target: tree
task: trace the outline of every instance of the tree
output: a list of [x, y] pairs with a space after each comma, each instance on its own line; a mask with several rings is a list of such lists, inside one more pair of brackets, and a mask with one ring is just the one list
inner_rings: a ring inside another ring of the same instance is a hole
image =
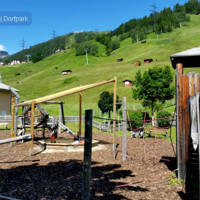
[[33, 54], [32, 61], [34, 63], [35, 63], [43, 59], [43, 58], [41, 54], [42, 53], [37, 52], [34, 56]]
[[91, 41], [89, 41], [84, 43], [78, 44], [76, 46], [76, 56], [83, 55], [85, 54], [85, 49], [87, 49], [88, 53], [88, 54], [92, 55], [96, 55], [94, 54], [98, 53], [98, 45]]
[[[109, 119], [110, 117], [110, 113], [113, 109], [113, 93], [109, 93], [108, 91], [105, 91], [100, 94], [100, 98], [98, 102], [98, 106], [102, 112], [103, 113], [109, 113]], [[116, 104], [116, 110], [120, 109], [121, 105], [122, 104]], [[117, 96], [117, 98], [116, 102], [119, 103], [120, 103], [119, 98], [119, 96]]]
[[171, 84], [173, 80], [173, 76], [169, 66], [165, 66], [164, 68], [158, 67], [150, 68], [147, 72], [146, 70], [142, 76], [141, 71], [140, 69], [136, 74], [134, 82], [136, 86], [137, 87], [133, 89], [133, 98], [136, 99], [142, 100], [142, 105], [148, 107], [150, 107], [152, 112], [152, 117], [154, 116], [154, 112], [153, 111], [155, 106], [157, 102], [165, 103], [166, 100], [168, 100], [172, 99], [175, 93], [175, 87], [171, 86]]

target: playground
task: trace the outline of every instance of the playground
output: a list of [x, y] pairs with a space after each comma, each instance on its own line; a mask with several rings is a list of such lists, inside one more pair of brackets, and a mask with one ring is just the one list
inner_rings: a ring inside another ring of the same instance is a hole
[[[164, 139], [157, 143], [157, 157], [154, 159], [143, 159], [143, 144], [135, 142], [131, 138], [127, 138], [127, 161], [122, 161], [122, 137], [116, 136], [116, 143], [119, 144], [117, 150], [117, 159], [113, 160], [113, 152], [112, 148], [113, 138], [112, 134], [104, 133], [96, 133], [94, 128], [93, 139], [99, 141], [99, 145], [103, 145], [103, 148], [95, 150], [95, 148], [92, 149], [91, 184], [91, 199], [146, 199], [182, 199], [185, 192], [182, 184], [173, 184], [174, 177], [172, 171], [176, 169], [176, 160], [170, 143]], [[0, 145], [0, 157], [1, 161], [0, 180], [0, 193], [4, 196], [14, 197], [20, 199], [81, 199], [81, 191], [83, 156], [83, 152], [69, 152], [63, 151], [48, 153], [42, 152], [35, 144], [33, 150], [34, 156], [29, 156], [27, 150], [29, 147], [29, 142], [24, 143], [20, 142], [11, 144], [9, 143]], [[0, 130], [0, 139], [4, 139], [9, 136], [8, 131]], [[144, 139], [149, 143], [153, 142], [154, 138], [149, 137]], [[151, 146], [147, 146], [150, 155], [154, 151]], [[61, 133], [60, 137], [68, 137], [67, 133]]]
[[[190, 199], [198, 199], [197, 189], [200, 187], [197, 179], [199, 176], [199, 115], [199, 105], [200, 75], [195, 73], [183, 74], [184, 65], [188, 63], [191, 58], [189, 53], [182, 61], [183, 63], [174, 62], [180, 55], [172, 55], [172, 66], [177, 68], [176, 89], [176, 111], [169, 116], [149, 119], [146, 118], [148, 111], [132, 111], [144, 114], [144, 119], [131, 121], [129, 115], [129, 111], [126, 106], [126, 97], [122, 97], [122, 110], [123, 120], [116, 120], [117, 90], [117, 78], [74, 88], [31, 100], [19, 103], [17, 97], [12, 99], [11, 139], [8, 134], [9, 130], [0, 130], [0, 150], [1, 154], [0, 185], [0, 195], [22, 199], [96, 199]], [[85, 114], [84, 123], [81, 115], [82, 103], [82, 93], [86, 90], [101, 86], [110, 83], [114, 83], [113, 104], [113, 118], [105, 120], [111, 120], [112, 124], [112, 131], [102, 132], [93, 127], [93, 118], [102, 119], [93, 115], [92, 110], [86, 110]], [[76, 133], [66, 126], [63, 107], [63, 103], [52, 101], [75, 93], [79, 93], [79, 131]], [[40, 105], [45, 103], [50, 104], [59, 104], [59, 119], [53, 118], [51, 124], [48, 123], [49, 115]], [[160, 128], [155, 126], [155, 122], [169, 117], [172, 123], [167, 127], [164, 126]], [[176, 117], [176, 144], [173, 143], [171, 131], [175, 115]], [[123, 126], [123, 135], [117, 136], [116, 126], [118, 122], [122, 122]], [[141, 127], [134, 129], [131, 122], [142, 122]], [[21, 106], [23, 110], [22, 115], [18, 115], [18, 109]], [[127, 123], [129, 122], [130, 136], [127, 132]], [[80, 127], [83, 122], [85, 125], [85, 131]], [[151, 121], [150, 129], [146, 126]], [[20, 126], [17, 122], [18, 117], [20, 120]], [[36, 130], [40, 127], [40, 131]], [[18, 133], [16, 129], [20, 129]]]

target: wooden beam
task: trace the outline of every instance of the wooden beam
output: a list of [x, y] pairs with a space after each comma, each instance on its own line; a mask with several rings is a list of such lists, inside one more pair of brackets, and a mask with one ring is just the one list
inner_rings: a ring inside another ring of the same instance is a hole
[[117, 96], [116, 98], [117, 94], [117, 79], [115, 76], [114, 81], [114, 88], [113, 103], [113, 145], [114, 155], [114, 159], [116, 159], [116, 135], [115, 131], [116, 119], [116, 100]]
[[[14, 135], [16, 136], [17, 135], [17, 131], [18, 119], [18, 109], [20, 108], [16, 107], [15, 106], [15, 111], [14, 124]], [[16, 97], [15, 104], [18, 104], [19, 103], [19, 99], [17, 98]]]
[[27, 135], [20, 136], [13, 138], [11, 138], [0, 140], [0, 144], [2, 144], [14, 142], [22, 140], [30, 140], [31, 138], [31, 134], [27, 134]]
[[115, 82], [115, 79], [110, 79], [112, 80], [104, 81], [97, 83], [87, 85], [74, 88], [57, 93], [35, 99], [24, 102], [17, 105], [15, 106], [20, 106], [31, 105], [34, 100], [35, 105], [36, 104], [38, 104], [49, 101], [56, 99], [73, 94], [77, 93], [90, 89], [104, 85], [110, 83]]
[[183, 65], [182, 63], [178, 63], [177, 66], [177, 90], [178, 94], [177, 105], [178, 111], [177, 116], [178, 120], [177, 127], [177, 154], [178, 172], [178, 178], [180, 179], [184, 179], [185, 177], [185, 169], [184, 165], [185, 155], [183, 155], [185, 147], [183, 143], [183, 138], [184, 140], [183, 133]]
[[59, 101], [46, 101], [48, 102], [43, 102], [43, 104], [60, 104], [64, 102]]
[[195, 95], [195, 73], [194, 72], [190, 72], [189, 75], [189, 94], [191, 97]]
[[11, 131], [11, 137], [14, 137], [14, 130], [15, 122], [14, 124], [15, 119], [14, 121], [15, 117], [15, 98], [12, 98], [12, 118]]
[[80, 91], [79, 96], [79, 128], [78, 137], [82, 136], [81, 135], [81, 126], [82, 120], [81, 122], [82, 114], [81, 116], [82, 110], [82, 94]]
[[194, 82], [195, 94], [198, 92], [198, 74], [195, 74], [194, 77]]
[[61, 102], [60, 107], [61, 105], [62, 118], [63, 123], [65, 126], [65, 121], [64, 108], [63, 106], [64, 102]]
[[184, 121], [183, 126], [185, 138], [185, 159], [186, 163], [188, 162], [189, 150], [189, 135], [190, 129], [189, 131], [190, 125], [190, 117], [188, 101], [189, 97], [189, 79], [188, 75], [183, 75], [183, 111]]
[[35, 104], [36, 103], [32, 102], [31, 109], [31, 134], [32, 140], [30, 142], [30, 155], [33, 155], [33, 146], [34, 132], [34, 116]]
[[90, 198], [90, 186], [91, 170], [91, 166], [92, 148], [92, 110], [86, 110], [85, 115], [85, 136], [84, 153], [83, 171], [82, 186], [82, 200], [89, 200]]
[[198, 74], [198, 92], [200, 92], [200, 74]]
[[123, 130], [122, 145], [122, 159], [123, 161], [127, 160], [127, 125], [126, 120], [127, 122], [126, 107], [126, 97], [123, 97], [122, 99], [122, 103], [123, 119]]

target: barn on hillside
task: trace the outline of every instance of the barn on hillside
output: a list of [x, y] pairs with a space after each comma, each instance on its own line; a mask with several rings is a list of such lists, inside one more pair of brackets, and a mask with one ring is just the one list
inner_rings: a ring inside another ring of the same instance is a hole
[[71, 74], [73, 72], [70, 70], [63, 70], [62, 73], [64, 75]]
[[139, 61], [135, 61], [134, 64], [134, 66], [140, 66], [141, 64], [141, 62]]
[[123, 83], [123, 87], [132, 87], [132, 82], [134, 81], [128, 80], [127, 79], [122, 81]]
[[144, 63], [148, 63], [146, 64], [153, 62], [153, 59], [144, 59]]

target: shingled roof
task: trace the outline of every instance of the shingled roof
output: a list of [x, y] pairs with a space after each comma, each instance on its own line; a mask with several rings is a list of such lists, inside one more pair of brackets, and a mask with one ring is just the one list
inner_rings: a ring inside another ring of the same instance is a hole
[[0, 90], [11, 91], [11, 87], [14, 91], [18, 92], [20, 91], [7, 85], [2, 83], [0, 83]]
[[173, 68], [176, 68], [176, 64], [178, 63], [182, 63], [184, 68], [189, 67], [200, 67], [200, 47], [195, 47], [197, 48], [194, 48], [184, 51], [171, 55], [170, 58]]

